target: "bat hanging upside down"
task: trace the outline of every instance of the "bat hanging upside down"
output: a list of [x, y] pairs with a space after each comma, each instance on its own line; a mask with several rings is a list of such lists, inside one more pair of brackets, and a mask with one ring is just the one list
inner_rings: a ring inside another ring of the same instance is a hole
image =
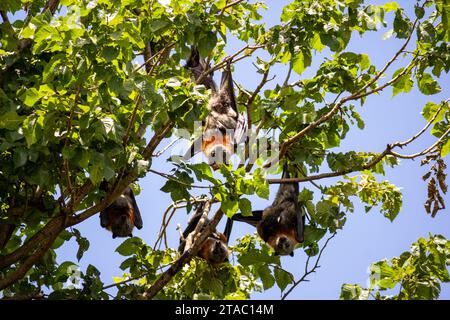
[[[214, 230], [209, 237], [205, 240], [197, 254], [201, 258], [213, 265], [217, 265], [223, 263], [228, 262], [229, 251], [228, 246], [228, 241], [231, 230], [231, 226], [228, 222], [223, 233]], [[183, 232], [182, 237], [180, 240], [179, 252], [182, 253], [186, 250], [186, 239], [190, 233], [194, 231], [202, 215], [203, 209], [203, 205], [199, 205], [194, 214], [190, 219], [186, 228]], [[207, 218], [201, 230], [202, 232], [207, 225], [208, 225], [209, 221]]]
[[[211, 74], [205, 77], [200, 83], [211, 89], [211, 97], [208, 106], [209, 113], [205, 121], [202, 137], [193, 142], [184, 157], [186, 160], [192, 157], [201, 149], [208, 159], [208, 162], [215, 171], [221, 163], [228, 163], [231, 157], [236, 151], [238, 144], [242, 143], [245, 139], [247, 128], [247, 122], [245, 117], [238, 112], [231, 71], [231, 61], [228, 60], [226, 68], [223, 72], [219, 91], [216, 87]], [[191, 55], [186, 66], [190, 69], [196, 81], [198, 81], [201, 75], [205, 70], [209, 69], [209, 65], [201, 58], [197, 49], [194, 47], [191, 48]]]
[[[276, 255], [287, 255], [294, 256], [294, 251], [296, 244], [304, 242], [304, 225], [305, 221], [302, 212], [302, 208], [298, 201], [299, 191], [299, 187], [298, 183], [285, 183], [280, 185], [274, 201], [272, 205], [263, 210], [253, 211], [251, 216], [244, 216], [241, 214], [235, 214], [232, 218], [233, 220], [246, 222], [256, 227], [259, 236], [274, 249]], [[289, 174], [286, 165], [283, 171], [282, 178], [289, 178]]]
[[132, 232], [135, 226], [139, 229], [143, 228], [143, 224], [139, 209], [136, 202], [132, 189], [128, 186], [124, 193], [117, 198], [114, 202], [100, 213], [100, 222], [102, 227], [112, 232], [112, 238], [121, 237], [132, 237]]

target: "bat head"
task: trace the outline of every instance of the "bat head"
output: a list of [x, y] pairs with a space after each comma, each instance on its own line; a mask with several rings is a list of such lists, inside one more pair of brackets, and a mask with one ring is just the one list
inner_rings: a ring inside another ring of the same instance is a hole
[[199, 255], [210, 263], [213, 264], [218, 264], [223, 263], [228, 261], [228, 254], [229, 256], [228, 248], [225, 243], [220, 240], [210, 237], [209, 237], [203, 246]]
[[223, 163], [227, 164], [233, 154], [232, 148], [229, 142], [229, 138], [226, 134], [222, 134], [219, 130], [209, 130], [204, 132], [202, 144], [202, 148], [208, 160], [208, 164], [215, 170], [219, 169], [219, 165]]
[[222, 163], [227, 164], [232, 155], [230, 151], [224, 145], [220, 144], [216, 144], [209, 149], [207, 154], [208, 162], [214, 170], [217, 170]]
[[132, 231], [134, 227], [134, 221], [132, 220], [130, 215], [126, 212], [121, 212], [120, 214], [116, 215], [116, 217], [112, 220], [111, 227], [111, 231], [113, 235], [113, 238], [120, 237], [127, 237], [132, 236]]
[[273, 236], [268, 239], [268, 244], [274, 249], [275, 253], [275, 255], [279, 255], [281, 256], [288, 255], [292, 257], [294, 256], [294, 251], [296, 243], [297, 243], [295, 239], [291, 235], [282, 233]]

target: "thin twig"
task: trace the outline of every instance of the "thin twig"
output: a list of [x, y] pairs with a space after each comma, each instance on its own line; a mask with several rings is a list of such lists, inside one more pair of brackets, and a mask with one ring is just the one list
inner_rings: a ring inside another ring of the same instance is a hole
[[223, 212], [219, 209], [214, 215], [208, 224], [201, 233], [191, 248], [187, 250], [171, 265], [169, 269], [162, 273], [158, 279], [154, 283], [146, 292], [144, 295], [145, 298], [151, 299], [156, 296], [159, 291], [180, 271], [182, 267], [192, 259], [197, 253], [201, 245], [216, 227], [219, 222], [223, 216]]
[[[295, 135], [284, 141], [281, 145], [279, 153], [267, 161], [264, 165], [266, 169], [276, 163], [285, 156], [289, 147], [304, 136], [309, 132], [330, 119], [333, 115], [337, 113], [344, 104], [349, 101], [358, 99], [377, 92], [394, 83], [400, 79], [400, 77], [410, 71], [410, 68], [406, 68], [390, 81], [383, 85], [369, 91], [364, 91], [370, 87], [379, 79], [398, 57], [408, 44], [411, 38], [416, 25], [419, 19], [415, 19], [411, 32], [404, 44], [402, 46], [386, 64], [369, 82], [356, 92], [348, 96], [343, 98], [333, 106], [329, 112], [310, 124]], [[411, 67], [416, 59], [413, 59], [409, 67]]]
[[336, 232], [335, 232], [328, 238], [319, 253], [315, 263], [313, 267], [312, 268], [308, 270], [309, 258], [309, 256], [307, 262], [307, 263], [305, 267], [305, 272], [301, 278], [297, 281], [294, 282], [294, 283], [289, 289], [282, 297], [281, 300], [285, 300], [288, 295], [302, 282], [303, 282], [307, 281], [306, 277], [315, 272], [317, 268], [321, 267], [318, 265], [320, 261], [322, 254], [326, 248], [330, 240], [334, 238], [336, 234]]

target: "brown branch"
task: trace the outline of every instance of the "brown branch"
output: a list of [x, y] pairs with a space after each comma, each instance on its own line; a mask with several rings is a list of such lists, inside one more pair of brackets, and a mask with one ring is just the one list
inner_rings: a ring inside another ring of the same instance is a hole
[[126, 148], [129, 138], [131, 134], [132, 127], [134, 126], [136, 118], [138, 108], [142, 99], [140, 94], [138, 94], [136, 98], [135, 105], [133, 109], [133, 110], [130, 121], [129, 120], [128, 126], [124, 135], [123, 140], [123, 144], [124, 148]]
[[[249, 56], [256, 50], [265, 46], [261, 45], [257, 45], [249, 46], [251, 45], [246, 45], [235, 53], [231, 55], [226, 57], [226, 58], [217, 64], [210, 68], [202, 72], [202, 73], [198, 78], [196, 82], [198, 83], [202, 83], [205, 78], [210, 74], [217, 70], [222, 68], [230, 61], [232, 64], [240, 60]], [[250, 50], [251, 52], [244, 53], [242, 56], [238, 57], [241, 53], [245, 51], [246, 50]]]
[[0, 290], [4, 289], [23, 277], [29, 270], [33, 265], [39, 261], [51, 246], [56, 238], [60, 232], [55, 232], [49, 235], [50, 236], [43, 241], [38, 243], [37, 249], [22, 263], [18, 269], [13, 272], [0, 280]]
[[192, 188], [206, 189], [210, 189], [215, 186], [204, 186], [187, 183], [176, 178], [168, 174], [151, 169], [147, 169], [149, 170], [147, 171], [160, 176], [168, 180], [171, 180], [185, 186]]
[[404, 159], [413, 159], [428, 153], [438, 146], [450, 133], [450, 128], [434, 143], [429, 147], [417, 153], [409, 155], [403, 155], [393, 151], [392, 149], [396, 147], [404, 147], [408, 145], [418, 138], [422, 134], [424, 133], [437, 117], [443, 107], [448, 102], [448, 98], [430, 120], [424, 128], [410, 138], [402, 142], [397, 142], [392, 144], [388, 144], [385, 150], [377, 156], [373, 158], [370, 162], [362, 166], [334, 172], [318, 174], [319, 175], [295, 178], [267, 179], [268, 184], [274, 184], [298, 182], [302, 182], [318, 180], [326, 178], [341, 176], [352, 172], [370, 169], [380, 162], [385, 156], [390, 155]]
[[446, 99], [448, 100], [442, 102], [441, 105], [430, 120], [425, 127], [416, 134], [407, 140], [402, 142], [397, 142], [392, 145], [402, 147], [407, 145], [415, 140], [423, 134], [430, 126], [435, 120], [438, 116], [440, 112], [450, 99]]
[[351, 96], [351, 100], [355, 100], [364, 97], [378, 92], [384, 89], [389, 86], [393, 85], [394, 84], [403, 76], [411, 71], [412, 69], [416, 64], [417, 58], [413, 58], [413, 59], [409, 65], [401, 72], [389, 81], [384, 84], [373, 89], [369, 91], [364, 92], [354, 95]]
[[142, 154], [145, 160], [146, 159], [150, 159], [155, 150], [159, 144], [164, 138], [171, 130], [173, 126], [173, 124], [171, 120], [168, 121], [168, 122], [164, 124], [160, 131], [154, 135], [144, 150]]
[[0, 15], [2, 18], [3, 22], [9, 26], [10, 26], [10, 22], [6, 12], [2, 10], [0, 10]]
[[166, 146], [161, 150], [158, 152], [154, 154], [152, 154], [152, 157], [158, 157], [160, 156], [170, 148], [177, 142], [182, 139], [180, 138], [182, 137], [178, 137], [178, 138], [172, 141]]
[[40, 230], [35, 234], [20, 247], [11, 253], [7, 255], [0, 257], [0, 270], [13, 264], [17, 262], [21, 259], [26, 255], [31, 252], [41, 243], [45, 243], [46, 239], [52, 238], [55, 234], [58, 235], [63, 229], [63, 224], [65, 220], [65, 216], [60, 215], [56, 217], [51, 220]]
[[[157, 64], [157, 63], [168, 49], [172, 48], [172, 47], [177, 43], [173, 42], [167, 45], [156, 53], [152, 55], [148, 51], [146, 55], [150, 55], [149, 57], [145, 57], [146, 54], [144, 50], [144, 63], [142, 63], [139, 67], [134, 70], [134, 72], [136, 72], [143, 68], [145, 65], [147, 74], [151, 74], [151, 73], [154, 69], [154, 68]], [[158, 57], [158, 61], [154, 63], [150, 64], [150, 61], [156, 58], [157, 57]]]
[[377, 74], [377, 75], [359, 90], [354, 95], [358, 95], [362, 93], [368, 88], [372, 86], [385, 72], [400, 55], [402, 53], [409, 43], [414, 32], [416, 25], [419, 20], [417, 17], [414, 22], [410, 33], [404, 44], [402, 46], [386, 64]]
[[297, 281], [294, 282], [294, 283], [284, 295], [283, 294], [281, 300], [285, 300], [290, 293], [302, 282], [303, 282], [307, 281], [306, 277], [313, 273], [317, 272], [316, 271], [320, 266], [318, 265], [320, 261], [321, 257], [329, 242], [332, 239], [336, 236], [336, 232], [335, 232], [327, 239], [324, 245], [320, 251], [314, 265], [311, 269], [308, 270], [309, 256], [307, 262], [307, 263], [305, 267], [305, 272], [301, 278]]
[[265, 72], [264, 71], [263, 77], [253, 93], [249, 98], [246, 105], [247, 113], [248, 129], [251, 130], [252, 124], [252, 117], [251, 115], [253, 103], [256, 98], [261, 90], [268, 81], [268, 77], [270, 69], [269, 67]]
[[143, 296], [148, 299], [152, 299], [181, 269], [184, 265], [190, 261], [197, 253], [201, 245], [212, 232], [219, 222], [223, 216], [223, 212], [219, 209], [214, 215], [212, 219], [198, 237], [192, 247], [184, 252], [170, 267], [170, 268], [160, 275], [160, 276], [154, 283], [146, 292]]
[[14, 224], [0, 223], [0, 251], [4, 248], [12, 236], [14, 231], [16, 227]]
[[213, 201], [209, 200], [205, 202], [203, 209], [202, 215], [199, 220], [194, 230], [190, 234], [186, 236], [185, 243], [184, 251], [183, 253], [190, 249], [196, 242], [198, 238], [203, 227], [207, 220], [207, 217], [210, 211], [212, 202]]
[[325, 173], [319, 174], [312, 176], [293, 178], [268, 179], [266, 181], [270, 184], [290, 183], [297, 182], [302, 182], [318, 180], [326, 178], [335, 177], [345, 175], [353, 172], [358, 171], [366, 170], [371, 168], [381, 161], [386, 155], [391, 154], [392, 145], [387, 145], [386, 149], [381, 153], [366, 164], [358, 167], [350, 168], [345, 170], [341, 170], [334, 172]]
[[[151, 43], [147, 43], [147, 44], [144, 49], [143, 55], [145, 63], [144, 61], [144, 63], [145, 69], [148, 75], [150, 73], [151, 67], [150, 61], [151, 61], [153, 55], [152, 51], [153, 52], [151, 45]], [[136, 71], [140, 70], [138, 69], [139, 70], [134, 70]]]
[[281, 145], [279, 153], [271, 158], [263, 167], [267, 168], [278, 162], [278, 160], [284, 157], [289, 147], [304, 136], [309, 132], [328, 120], [339, 111], [344, 104], [349, 101], [358, 99], [382, 90], [388, 86], [393, 84], [400, 79], [400, 77], [410, 71], [416, 59], [413, 59], [409, 66], [395, 77], [385, 84], [369, 91], [364, 91], [377, 81], [399, 56], [408, 44], [410, 40], [418, 20], [417, 18], [413, 25], [410, 35], [402, 46], [387, 63], [377, 74], [375, 77], [360, 89], [354, 93], [348, 96], [343, 98], [333, 106], [329, 112], [310, 124], [295, 135], [284, 141]]
[[236, 0], [224, 6], [219, 13], [219, 16], [222, 16], [226, 10], [227, 9], [240, 3], [244, 1], [245, 0]]
[[47, 9], [48, 10], [50, 11], [52, 15], [54, 15], [58, 6], [60, 1], [58, 0], [49, 0], [44, 7], [43, 11], [44, 13]]
[[450, 133], [450, 127], [434, 144], [429, 147], [425, 149], [420, 152], [413, 154], [409, 155], [405, 155], [401, 154], [391, 151], [390, 154], [396, 157], [404, 159], [413, 159], [424, 155], [430, 152], [438, 146]]
[[[163, 215], [163, 217], [160, 229], [157, 240], [155, 242], [153, 249], [155, 251], [158, 246], [158, 245], [162, 239], [166, 232], [167, 227], [174, 214], [177, 209], [177, 206], [173, 202], [165, 211]], [[169, 215], [168, 220], [167, 217], [168, 213]], [[170, 215], [169, 213], [170, 210]]]

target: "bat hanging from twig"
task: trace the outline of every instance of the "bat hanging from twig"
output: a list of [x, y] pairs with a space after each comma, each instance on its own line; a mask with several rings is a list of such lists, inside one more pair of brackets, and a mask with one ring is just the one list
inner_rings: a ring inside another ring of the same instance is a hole
[[[304, 242], [305, 217], [303, 213], [304, 208], [298, 203], [299, 187], [298, 183], [282, 183], [279, 188], [274, 201], [270, 206], [263, 210], [252, 211], [252, 216], [244, 216], [240, 213], [233, 215], [232, 220], [245, 222], [255, 227], [260, 237], [274, 249], [276, 255], [287, 255], [294, 256], [294, 251], [296, 244]], [[282, 178], [290, 178], [287, 166], [284, 166]]]
[[[221, 163], [228, 163], [231, 157], [237, 151], [237, 146], [245, 140], [247, 129], [247, 122], [245, 116], [238, 112], [231, 70], [231, 61], [228, 60], [226, 68], [223, 72], [220, 87], [218, 89], [212, 78], [212, 73], [205, 77], [201, 83], [211, 90], [211, 97], [208, 104], [208, 116], [206, 118], [202, 136], [195, 140], [185, 154], [184, 159], [189, 159], [201, 150], [208, 157], [208, 162], [216, 171]], [[210, 67], [200, 55], [196, 47], [191, 47], [191, 55], [188, 61], [187, 66], [191, 71], [196, 81], [200, 78], [201, 74], [208, 70]]]
[[121, 237], [132, 237], [132, 232], [135, 227], [139, 229], [143, 228], [143, 223], [139, 209], [132, 190], [129, 185], [122, 194], [109, 206], [100, 212], [100, 223], [102, 227], [112, 232], [112, 238]]

